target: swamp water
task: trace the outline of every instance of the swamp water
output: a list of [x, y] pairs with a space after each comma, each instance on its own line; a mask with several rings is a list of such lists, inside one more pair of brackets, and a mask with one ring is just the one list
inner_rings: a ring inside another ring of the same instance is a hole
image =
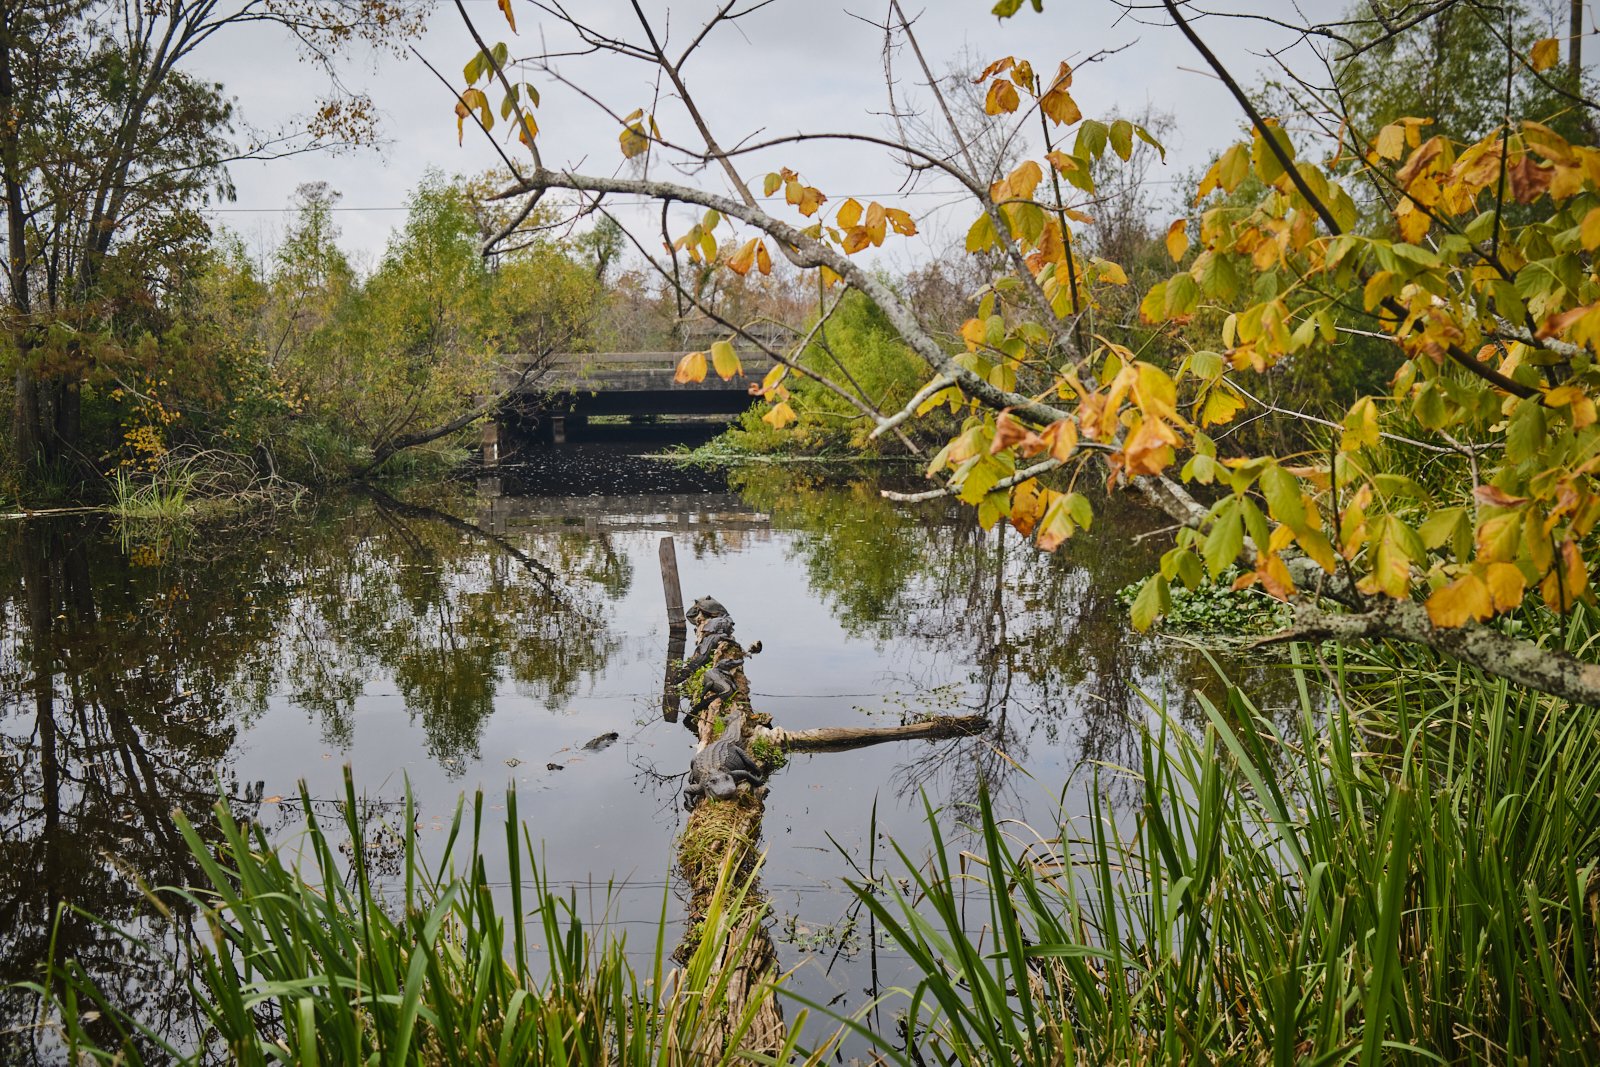
[[[916, 978], [855, 905], [842, 880], [883, 873], [892, 837], [914, 857], [926, 855], [925, 796], [960, 849], [962, 809], [986, 778], [1001, 816], [1047, 823], [1058, 804], [1082, 811], [1095, 760], [1127, 766], [1144, 708], [1134, 688], [1182, 707], [1191, 689], [1219, 687], [1204, 657], [1172, 642], [1132, 634], [1115, 591], [1154, 567], [1158, 540], [1134, 540], [1157, 521], [1125, 497], [1101, 502], [1094, 527], [1048, 558], [1002, 526], [986, 533], [959, 504], [891, 505], [876, 492], [883, 475], [843, 478], [806, 466], [767, 466], [719, 474], [636, 457], [637, 444], [591, 444], [550, 451], [470, 485], [344, 498], [242, 530], [169, 539], [96, 519], [16, 523], [0, 528], [0, 987], [37, 977], [63, 902], [170, 945], [196, 933], [184, 912], [157, 921], [140, 888], [202, 881], [172, 823], [175, 808], [204, 828], [217, 794], [289, 843], [303, 821], [298, 782], [336, 838], [347, 763], [373, 823], [368, 846], [398, 859], [400, 807], [409, 782], [423, 850], [441, 841], [462, 793], [483, 790], [489, 839], [498, 835], [506, 785], [514, 784], [547, 879], [648, 963], [663, 902], [676, 939], [685, 895], [672, 863], [693, 736], [661, 715], [668, 637], [657, 558], [660, 538], [674, 536], [686, 597], [713, 594], [731, 609], [741, 641], [766, 647], [747, 663], [754, 705], [785, 728], [896, 724], [917, 713], [988, 714], [994, 725], [983, 737], [796, 756], [770, 779], [763, 872], [781, 964], [802, 996], [846, 1012]], [[55, 933], [58, 956], [74, 956], [117, 999], [179, 1042], [194, 1024], [182, 974], [70, 910]], [[50, 1061], [51, 1046], [31, 1029], [32, 998], [0, 988], [0, 1061]], [[875, 1023], [893, 1033], [892, 1005]]]

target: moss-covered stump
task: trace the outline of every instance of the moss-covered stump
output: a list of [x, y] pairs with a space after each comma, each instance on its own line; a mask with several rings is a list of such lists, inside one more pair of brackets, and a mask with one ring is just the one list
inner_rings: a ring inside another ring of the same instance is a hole
[[[770, 985], [778, 976], [778, 958], [767, 926], [768, 908], [757, 879], [765, 790], [744, 785], [730, 801], [706, 796], [693, 809], [678, 842], [678, 866], [690, 889], [689, 920], [684, 938], [673, 955], [686, 965], [698, 949], [708, 915], [712, 912], [724, 870], [728, 871], [724, 900], [737, 901], [737, 911], [729, 918], [713, 970], [724, 987], [718, 1021], [708, 1029], [701, 1052], [718, 1057], [732, 1044], [745, 1051], [777, 1053], [785, 1044], [786, 1027]], [[734, 725], [748, 748], [756, 730], [770, 723], [770, 717], [756, 713], [749, 702], [749, 684], [742, 666], [722, 666], [746, 655], [738, 644], [730, 639], [722, 645], [709, 666], [721, 666], [734, 683], [734, 693], [711, 701], [698, 715], [698, 749], [704, 749]], [[699, 700], [702, 671], [683, 685], [692, 702]], [[737, 1031], [748, 1014], [750, 1022], [741, 1034]]]
[[[709, 963], [706, 988], [719, 987], [717, 1017], [696, 1051], [714, 1059], [731, 1050], [778, 1054], [785, 1046], [785, 1025], [771, 988], [779, 973], [776, 953], [767, 925], [769, 908], [757, 878], [766, 787], [743, 784], [731, 798], [719, 799], [700, 781], [692, 794], [699, 797], [678, 842], [678, 866], [690, 889], [689, 923], [674, 956], [686, 968], [696, 961], [706, 929], [715, 926], [717, 957]], [[723, 738], [728, 730], [738, 730], [740, 744], [767, 776], [783, 765], [790, 751], [831, 751], [893, 741], [930, 740], [979, 735], [990, 725], [984, 716], [928, 717], [892, 726], [826, 728], [786, 732], [752, 707], [743, 662], [748, 653], [729, 634], [680, 686], [692, 705], [698, 708], [706, 695], [706, 675], [714, 667], [721, 669], [711, 692], [731, 690], [706, 702], [696, 718], [684, 722], [697, 731], [698, 751]], [[701, 617], [697, 626], [697, 646], [705, 640], [711, 620]]]

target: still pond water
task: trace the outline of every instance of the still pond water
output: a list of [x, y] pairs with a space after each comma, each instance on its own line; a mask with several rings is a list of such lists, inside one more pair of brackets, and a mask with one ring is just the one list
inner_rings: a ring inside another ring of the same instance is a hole
[[[854, 907], [842, 880], [867, 867], [874, 832], [880, 871], [889, 837], [925, 855], [924, 795], [961, 848], [961, 807], [987, 779], [1003, 814], [1047, 823], [1059, 805], [1082, 809], [1094, 761], [1129, 762], [1142, 692], [1178, 705], [1217, 682], [1204, 658], [1170, 642], [1131, 634], [1115, 592], [1154, 565], [1155, 543], [1134, 540], [1158, 521], [1124, 499], [1102, 502], [1095, 526], [1054, 558], [1037, 555], [1003, 527], [983, 532], [960, 506], [888, 504], [876, 489], [911, 476], [826, 474], [798, 465], [718, 473], [638, 458], [638, 441], [576, 445], [452, 488], [346, 498], [242, 532], [169, 540], [95, 520], [9, 523], [0, 539], [0, 986], [37, 977], [61, 902], [163, 939], [185, 936], [150, 919], [138, 884], [179, 885], [200, 880], [171, 821], [174, 807], [202, 826], [219, 793], [285, 839], [301, 824], [299, 781], [336, 837], [345, 764], [372, 813], [393, 813], [410, 783], [422, 839], [440, 840], [462, 793], [481, 790], [494, 817], [512, 783], [549, 878], [648, 957], [664, 899], [675, 924], [684, 906], [671, 855], [693, 736], [660, 713], [669, 641], [656, 553], [662, 536], [675, 537], [686, 596], [716, 595], [737, 619], [739, 638], [766, 646], [747, 666], [755, 705], [786, 728], [895, 723], [920, 712], [987, 713], [994, 725], [984, 737], [796, 757], [772, 778], [764, 830], [774, 938], [800, 993], [845, 1011], [912, 977]], [[156, 1028], [180, 1038], [193, 1021], [181, 974], [69, 912], [56, 942]], [[0, 1061], [49, 1060], [29, 1034], [31, 999], [9, 988], [0, 997]]]

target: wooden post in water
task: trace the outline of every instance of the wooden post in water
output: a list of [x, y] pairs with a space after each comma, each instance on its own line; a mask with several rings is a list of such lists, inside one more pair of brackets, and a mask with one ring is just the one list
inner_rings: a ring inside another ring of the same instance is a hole
[[686, 632], [686, 621], [684, 613], [683, 599], [673, 538], [669, 535], [660, 539], [659, 556], [667, 610], [669, 628], [681, 634]]
[[675, 671], [685, 655], [687, 632], [680, 581], [673, 538], [669, 535], [662, 538], [659, 547], [659, 555], [669, 627], [666, 673], [662, 699], [662, 713], [665, 722], [677, 723], [680, 699], [675, 679]]
[[481, 458], [483, 466], [490, 467], [497, 465], [499, 460], [499, 425], [497, 420], [491, 417], [485, 420], [482, 431], [481, 442]]

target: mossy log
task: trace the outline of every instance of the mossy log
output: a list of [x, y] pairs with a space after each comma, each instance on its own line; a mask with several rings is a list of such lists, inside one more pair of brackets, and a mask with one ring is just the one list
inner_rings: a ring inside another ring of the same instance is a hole
[[[718, 799], [706, 793], [693, 808], [678, 844], [679, 867], [690, 889], [689, 924], [674, 957], [686, 964], [698, 949], [705, 918], [712, 912], [722, 872], [728, 868], [739, 905], [713, 970], [726, 983], [718, 1020], [704, 1031], [700, 1053], [716, 1060], [735, 1043], [740, 1051], [773, 1054], [784, 1048], [786, 1030], [782, 1012], [771, 990], [780, 968], [768, 927], [768, 907], [758, 882], [761, 829], [767, 789], [744, 785], [732, 799]], [[752, 708], [743, 661], [748, 654], [730, 635], [715, 652], [708, 667], [719, 667], [733, 684], [732, 692], [709, 701], [696, 717], [684, 720], [697, 734], [697, 752], [719, 740], [731, 723], [739, 723], [742, 744], [769, 776], [782, 764], [782, 752], [839, 750], [895, 740], [949, 738], [979, 734], [989, 723], [983, 716], [933, 717], [903, 725], [871, 728], [847, 727], [789, 731], [773, 726], [770, 717]], [[703, 668], [682, 686], [691, 700], [699, 700]], [[705, 635], [703, 618], [696, 639]], [[749, 1024], [738, 1034], [741, 1022], [748, 1017]]]

